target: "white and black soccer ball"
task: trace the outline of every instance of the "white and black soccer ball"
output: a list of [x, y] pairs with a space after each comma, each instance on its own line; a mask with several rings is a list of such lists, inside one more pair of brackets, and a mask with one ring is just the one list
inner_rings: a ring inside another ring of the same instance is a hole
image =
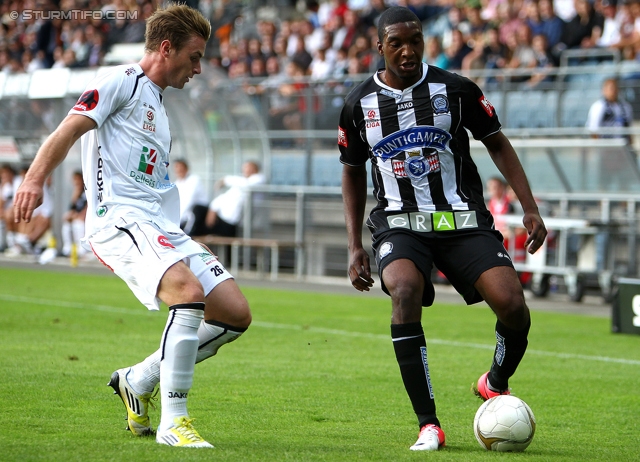
[[484, 402], [476, 413], [473, 424], [475, 436], [481, 447], [487, 450], [503, 452], [522, 452], [529, 446], [534, 436], [536, 427], [535, 417], [531, 409], [523, 400], [511, 395], [499, 395]]

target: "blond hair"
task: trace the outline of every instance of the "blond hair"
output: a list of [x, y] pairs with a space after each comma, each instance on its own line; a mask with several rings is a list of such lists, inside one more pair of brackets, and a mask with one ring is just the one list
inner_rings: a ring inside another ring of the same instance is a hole
[[211, 26], [208, 20], [197, 10], [182, 4], [170, 4], [164, 8], [159, 8], [146, 20], [145, 39], [145, 51], [148, 52], [158, 51], [163, 40], [169, 40], [172, 46], [178, 51], [195, 35], [202, 37], [206, 42], [209, 38], [211, 33]]

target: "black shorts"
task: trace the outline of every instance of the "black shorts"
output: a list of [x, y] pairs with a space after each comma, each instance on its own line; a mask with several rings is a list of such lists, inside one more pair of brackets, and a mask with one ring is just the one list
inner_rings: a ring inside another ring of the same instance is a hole
[[435, 291], [431, 279], [431, 271], [434, 265], [442, 272], [468, 305], [484, 300], [473, 285], [484, 271], [497, 266], [514, 266], [503, 244], [502, 235], [497, 231], [477, 230], [443, 236], [439, 232], [437, 236], [427, 235], [397, 230], [390, 230], [380, 235], [373, 243], [373, 248], [383, 291], [389, 294], [382, 278], [383, 269], [393, 261], [399, 259], [410, 259], [422, 273], [425, 280], [425, 287], [422, 300], [422, 306], [431, 306], [435, 297]]

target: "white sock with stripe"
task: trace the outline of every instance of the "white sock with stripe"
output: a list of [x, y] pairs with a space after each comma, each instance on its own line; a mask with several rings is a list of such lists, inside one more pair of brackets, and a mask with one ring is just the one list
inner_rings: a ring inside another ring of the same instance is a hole
[[161, 419], [158, 432], [165, 431], [173, 426], [175, 417], [188, 416], [187, 407], [187, 396], [193, 382], [193, 377], [198, 344], [197, 330], [204, 315], [204, 303], [188, 303], [170, 306], [170, 313], [161, 343], [160, 379]]

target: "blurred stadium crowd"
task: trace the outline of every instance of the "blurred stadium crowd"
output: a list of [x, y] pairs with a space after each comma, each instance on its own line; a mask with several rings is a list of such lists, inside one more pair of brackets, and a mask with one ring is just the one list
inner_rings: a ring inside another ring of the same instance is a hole
[[[348, 74], [368, 73], [381, 65], [377, 50], [376, 22], [379, 16], [388, 6], [399, 4], [411, 8], [425, 24], [425, 61], [449, 70], [483, 69], [543, 68], [558, 66], [563, 50], [600, 48], [619, 52], [623, 60], [635, 60], [640, 44], [640, 0], [271, 0], [249, 1], [227, 0], [191, 0], [186, 3], [201, 10], [211, 20], [213, 31], [206, 58], [233, 78], [262, 77], [285, 72], [307, 75], [314, 79], [338, 78]], [[55, 67], [95, 67], [103, 64], [105, 55], [115, 44], [144, 42], [144, 21], [158, 5], [158, 0], [116, 0], [104, 4], [98, 0], [2, 0], [0, 4], [0, 69], [12, 73]]]

